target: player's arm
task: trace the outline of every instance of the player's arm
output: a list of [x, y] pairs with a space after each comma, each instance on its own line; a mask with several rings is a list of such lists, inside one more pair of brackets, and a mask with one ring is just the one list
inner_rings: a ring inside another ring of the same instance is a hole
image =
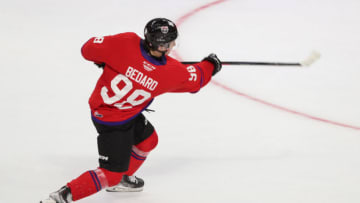
[[81, 52], [83, 56], [86, 60], [92, 61], [99, 66], [100, 66], [105, 63], [107, 58], [109, 54], [108, 52], [109, 52], [112, 36], [107, 36], [103, 37], [93, 37], [86, 42], [82, 47]]
[[182, 85], [176, 89], [171, 92], [191, 92], [193, 93], [198, 91], [203, 87], [207, 85], [213, 76], [221, 70], [222, 66], [221, 62], [215, 54], [210, 54], [210, 55], [206, 57], [199, 63], [191, 65], [186, 67], [187, 73], [187, 74], [184, 78]]

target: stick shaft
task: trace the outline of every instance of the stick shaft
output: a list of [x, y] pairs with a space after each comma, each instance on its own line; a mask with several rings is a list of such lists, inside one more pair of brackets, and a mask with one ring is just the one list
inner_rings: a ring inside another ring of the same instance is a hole
[[[293, 63], [275, 62], [262, 62], [244, 61], [222, 61], [222, 64], [225, 65], [257, 65], [274, 66], [302, 66], [302, 64], [300, 63]], [[183, 61], [182, 64], [193, 64], [198, 63], [200, 62], [194, 61]]]

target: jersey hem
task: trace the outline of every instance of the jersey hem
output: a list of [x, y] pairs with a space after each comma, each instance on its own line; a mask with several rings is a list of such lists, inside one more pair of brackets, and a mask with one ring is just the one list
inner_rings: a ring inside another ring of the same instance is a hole
[[94, 116], [94, 112], [92, 110], [91, 115], [91, 116], [93, 120], [94, 121], [100, 124], [112, 126], [120, 125], [125, 124], [129, 122], [135, 118], [140, 114], [152, 103], [154, 99], [152, 99], [142, 110], [133, 116], [125, 120], [121, 121], [103, 121]]

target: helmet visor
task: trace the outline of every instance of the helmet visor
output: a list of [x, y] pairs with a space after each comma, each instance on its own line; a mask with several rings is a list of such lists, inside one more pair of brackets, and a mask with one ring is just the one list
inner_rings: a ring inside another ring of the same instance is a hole
[[175, 40], [172, 41], [167, 43], [162, 43], [158, 44], [157, 49], [158, 51], [163, 52], [169, 52], [174, 48], [176, 44]]

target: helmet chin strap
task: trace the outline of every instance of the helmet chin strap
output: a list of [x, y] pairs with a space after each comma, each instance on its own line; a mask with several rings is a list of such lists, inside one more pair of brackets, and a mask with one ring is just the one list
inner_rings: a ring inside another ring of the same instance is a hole
[[[159, 50], [159, 46], [161, 45], [159, 45], [157, 46], [155, 51], [157, 51], [163, 54], [161, 55], [163, 56], [168, 52], [169, 48], [169, 47], [168, 45], [164, 51]], [[165, 46], [164, 45], [164, 47], [165, 47]]]
[[[166, 54], [167, 50], [166, 51], [162, 51], [158, 50], [158, 45], [156, 48], [153, 46], [151, 46], [152, 44], [148, 42], [144, 41], [144, 45], [146, 46], [144, 46], [147, 52], [152, 56], [157, 58], [161, 58], [162, 57]], [[155, 56], [151, 54], [150, 50], [152, 51], [156, 51], [161, 53], [162, 55], [159, 57]]]
[[163, 54], [161, 55], [164, 56], [165, 55], [167, 51], [165, 51], [155, 50], [157, 51]]
[[[154, 51], [160, 52], [162, 54], [161, 57], [156, 57], [158, 58], [160, 58], [164, 56], [165, 56], [165, 55], [167, 51], [163, 51], [151, 49]], [[153, 56], [155, 57], [157, 56]]]

